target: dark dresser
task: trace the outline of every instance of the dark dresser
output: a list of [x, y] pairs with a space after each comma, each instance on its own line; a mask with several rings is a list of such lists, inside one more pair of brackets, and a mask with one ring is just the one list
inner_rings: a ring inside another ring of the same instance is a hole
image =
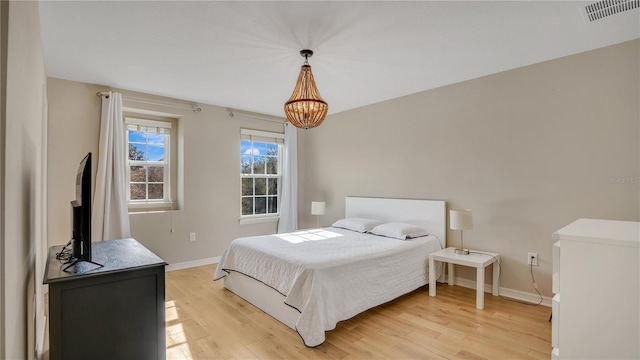
[[44, 283], [49, 285], [49, 324], [50, 360], [97, 359], [165, 359], [165, 261], [133, 239], [120, 239], [92, 243], [92, 260], [105, 266], [100, 267], [88, 262], [81, 262], [62, 272], [65, 266], [55, 257], [64, 247], [56, 246], [50, 248], [45, 272]]

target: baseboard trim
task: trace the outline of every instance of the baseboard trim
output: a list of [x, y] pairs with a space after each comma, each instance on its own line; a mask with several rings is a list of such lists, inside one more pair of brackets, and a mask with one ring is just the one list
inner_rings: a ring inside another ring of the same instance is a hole
[[220, 261], [220, 256], [214, 257], [190, 261], [178, 263], [169, 264], [165, 269], [167, 271], [173, 271], [178, 270], [195, 267], [217, 263]]
[[[536, 304], [540, 301], [540, 296], [536, 293], [530, 293], [512, 289], [503, 287], [499, 287], [499, 294], [504, 297], [526, 302]], [[455, 285], [473, 289], [476, 289], [476, 282], [465, 278], [455, 277]], [[542, 302], [540, 305], [551, 307], [552, 305], [552, 298], [544, 296], [542, 296]], [[492, 285], [485, 283], [485, 292], [491, 293], [492, 289]]]

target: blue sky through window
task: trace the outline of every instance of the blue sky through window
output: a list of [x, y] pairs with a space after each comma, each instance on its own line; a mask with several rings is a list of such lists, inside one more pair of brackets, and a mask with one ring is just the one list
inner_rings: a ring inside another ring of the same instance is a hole
[[246, 155], [250, 155], [254, 154], [255, 155], [259, 155], [259, 152], [257, 152], [257, 149], [253, 149], [253, 151], [252, 152], [251, 141], [249, 140], [241, 140], [241, 154]]
[[[278, 157], [278, 145], [275, 143], [253, 141], [253, 147], [251, 140], [242, 139], [240, 143], [241, 167], [242, 173], [251, 173], [252, 161], [254, 165], [260, 163], [265, 164], [269, 158], [266, 154], [269, 154], [274, 157]], [[264, 165], [262, 168], [257, 170], [257, 173], [264, 173]], [[253, 169], [255, 173], [257, 169]]]
[[250, 140], [241, 140], [241, 145], [240, 153], [243, 155], [266, 155], [271, 153], [277, 156], [278, 145], [274, 143], [267, 143], [254, 141], [253, 144], [253, 149], [252, 149]]
[[138, 152], [142, 153], [145, 161], [160, 161], [164, 160], [164, 155], [165, 151], [164, 147], [165, 143], [165, 135], [161, 133], [157, 134], [154, 132], [147, 132], [140, 130], [142, 131], [128, 131], [128, 140], [130, 144], [135, 147]]

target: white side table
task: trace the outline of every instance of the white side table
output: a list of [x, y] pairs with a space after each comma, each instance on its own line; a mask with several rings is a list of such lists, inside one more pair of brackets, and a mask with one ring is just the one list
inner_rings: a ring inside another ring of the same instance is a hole
[[477, 268], [476, 287], [476, 309], [484, 309], [484, 287], [485, 267], [493, 263], [493, 270], [492, 293], [496, 297], [498, 294], [499, 267], [498, 262], [500, 258], [500, 254], [481, 251], [475, 251], [471, 250], [471, 253], [467, 255], [456, 254], [454, 246], [434, 252], [429, 255], [429, 296], [436, 296], [436, 276], [435, 263], [436, 261], [448, 263], [448, 284], [453, 286], [455, 281], [454, 264]]

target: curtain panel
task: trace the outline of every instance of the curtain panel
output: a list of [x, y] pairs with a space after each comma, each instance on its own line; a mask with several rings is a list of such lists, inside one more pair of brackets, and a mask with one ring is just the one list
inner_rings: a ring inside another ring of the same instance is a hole
[[92, 239], [96, 241], [126, 238], [131, 237], [126, 194], [127, 188], [125, 168], [124, 137], [124, 128], [122, 110], [122, 97], [120, 93], [110, 92], [108, 96], [102, 98], [102, 108], [98, 163], [92, 215]]
[[278, 225], [278, 233], [285, 233], [294, 231], [298, 229], [297, 206], [298, 199], [297, 148], [297, 128], [287, 122], [285, 125], [285, 135], [283, 161], [283, 172], [281, 193], [280, 206], [280, 215]]

